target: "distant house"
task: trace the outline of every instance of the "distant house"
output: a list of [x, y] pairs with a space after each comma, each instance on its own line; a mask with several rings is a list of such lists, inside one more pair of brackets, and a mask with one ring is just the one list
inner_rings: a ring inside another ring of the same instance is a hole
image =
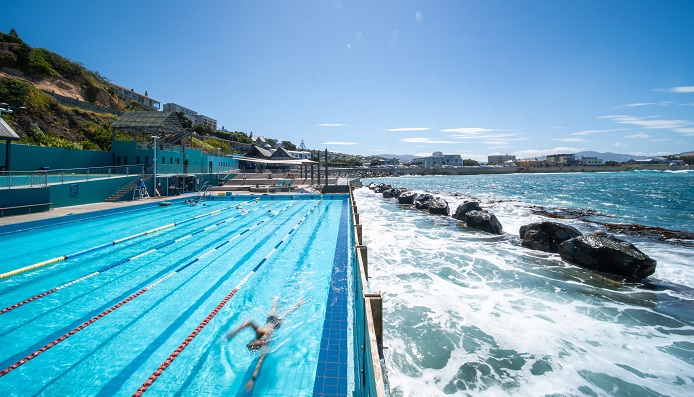
[[505, 163], [509, 161], [513, 161], [512, 162], [516, 160], [516, 156], [515, 155], [511, 155], [505, 154], [507, 155], [489, 155], [488, 158], [488, 164], [501, 164]]
[[287, 154], [288, 152], [293, 158], [298, 159], [311, 159], [311, 153], [307, 151], [293, 151], [287, 150]]
[[432, 156], [422, 157], [412, 159], [411, 164], [422, 168], [441, 167], [459, 167], [463, 165], [462, 159], [460, 155], [456, 155], [452, 154], [444, 155], [442, 152], [438, 151], [432, 154]]
[[548, 165], [553, 163], [559, 166], [574, 166], [578, 165], [578, 160], [575, 156], [575, 154], [556, 154], [554, 155], [548, 155], [546, 159]]
[[639, 164], [643, 165], [662, 164], [668, 164], [669, 162], [670, 161], [662, 157], [652, 157], [654, 158], [642, 159], [632, 159], [626, 162], [629, 164]]
[[582, 157], [578, 159], [577, 164], [577, 165], [582, 166], [599, 166], [603, 165], [603, 161], [600, 159], [596, 157]]
[[383, 165], [388, 166], [398, 167], [400, 165], [400, 161], [396, 158], [393, 158], [389, 159], [385, 159]]
[[181, 112], [186, 117], [193, 123], [198, 124], [207, 125], [211, 127], [213, 131], [217, 130], [217, 121], [207, 116], [200, 114], [196, 111], [174, 103], [165, 103], [164, 106], [164, 111], [168, 111]]
[[109, 83], [115, 90], [115, 94], [121, 99], [127, 101], [134, 101], [140, 104], [145, 110], [150, 111], [159, 111], [161, 106], [160, 102], [153, 99], [149, 97], [147, 91], [143, 94], [136, 92], [132, 89], [128, 89], [113, 83]]

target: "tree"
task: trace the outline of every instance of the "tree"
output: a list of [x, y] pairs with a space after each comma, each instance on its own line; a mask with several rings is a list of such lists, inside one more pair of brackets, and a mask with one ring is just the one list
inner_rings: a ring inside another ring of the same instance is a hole
[[11, 28], [9, 32], [9, 35], [16, 38], [19, 38], [19, 36], [17, 32], [14, 28]]
[[269, 138], [265, 138], [266, 142], [273, 147], [277, 147], [278, 145], [278, 143], [276, 139]]
[[463, 166], [478, 166], [479, 164], [480, 163], [476, 161], [471, 159], [464, 159], [463, 162]]
[[616, 161], [610, 160], [611, 161], [607, 161], [603, 164], [606, 166], [615, 167], [613, 166], [617, 166], [620, 164]]
[[287, 150], [289, 150], [296, 151], [297, 149], [296, 145], [295, 145], [290, 141], [282, 141], [280, 145], [281, 145], [281, 147]]
[[193, 131], [201, 135], [208, 135], [213, 133], [212, 129], [209, 125], [205, 124], [195, 124], [193, 127]]
[[193, 127], [193, 125], [192, 121], [185, 116], [183, 112], [180, 111], [175, 113], [180, 123], [184, 129], [189, 129]]

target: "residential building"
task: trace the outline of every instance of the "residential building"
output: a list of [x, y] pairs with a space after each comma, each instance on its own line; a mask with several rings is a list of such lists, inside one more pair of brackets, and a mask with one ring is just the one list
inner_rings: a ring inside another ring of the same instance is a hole
[[515, 155], [511, 155], [505, 154], [507, 155], [489, 155], [488, 158], [488, 164], [502, 164], [510, 160], [513, 161], [517, 160]]
[[582, 157], [577, 160], [577, 165], [582, 166], [602, 166], [604, 162], [600, 159], [596, 157]]
[[160, 102], [148, 97], [148, 93], [146, 90], [144, 95], [134, 91], [133, 89], [128, 89], [113, 83], [109, 83], [115, 90], [115, 94], [121, 99], [127, 101], [134, 101], [140, 104], [145, 110], [152, 111], [159, 111], [161, 106]]
[[174, 103], [165, 103], [163, 109], [165, 111], [169, 111], [180, 112], [194, 123], [196, 122], [197, 112], [193, 110], [187, 108]]
[[298, 159], [311, 159], [311, 153], [307, 151], [293, 151], [287, 150], [287, 154], [288, 152], [293, 158]]
[[463, 165], [462, 159], [460, 155], [449, 154], [444, 155], [442, 152], [438, 151], [432, 154], [432, 156], [422, 157], [412, 159], [411, 164], [420, 167], [424, 168], [437, 167], [459, 167]]
[[554, 155], [548, 155], [546, 159], [548, 164], [555, 164], [559, 166], [574, 166], [578, 165], [578, 160], [575, 156], [575, 154], [556, 154]]
[[216, 120], [206, 116], [198, 114], [196, 117], [195, 122], [197, 124], [207, 125], [210, 126], [213, 131], [217, 131], [217, 122]]

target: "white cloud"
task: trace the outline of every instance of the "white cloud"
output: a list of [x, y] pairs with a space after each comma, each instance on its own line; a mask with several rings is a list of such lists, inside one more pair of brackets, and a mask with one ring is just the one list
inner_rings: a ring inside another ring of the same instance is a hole
[[346, 126], [346, 124], [330, 123], [326, 123], [317, 125], [319, 127], [341, 127]]
[[354, 142], [336, 141], [325, 141], [327, 142], [322, 142], [321, 145], [356, 145], [359, 143]]
[[496, 131], [493, 129], [478, 128], [472, 127], [469, 127], [465, 128], [461, 128], [445, 129], [440, 131], [443, 132], [451, 133], [464, 134], [472, 134], [474, 135], [479, 134], [483, 132], [489, 132]]
[[407, 128], [397, 128], [385, 129], [382, 131], [393, 132], [399, 132], [418, 131], [427, 131], [431, 129], [429, 128], [409, 127]]
[[670, 120], [654, 119], [659, 116], [640, 117], [624, 115], [612, 115], [610, 116], [601, 116], [598, 118], [611, 119], [616, 123], [623, 124], [637, 125], [637, 126], [649, 129], [668, 129], [679, 128], [693, 124], [689, 121], [685, 120]]
[[588, 135], [596, 133], [604, 133], [609, 132], [622, 131], [627, 130], [624, 128], [619, 128], [621, 129], [616, 129], [596, 130], [587, 130], [579, 131], [571, 134], [569, 135], [577, 136], [581, 136]]
[[577, 138], [569, 137], [571, 138], [554, 139], [561, 142], [588, 142], [591, 141], [583, 138]]
[[680, 133], [685, 136], [694, 136], [694, 128], [676, 128], [672, 130], [679, 133]]
[[372, 152], [387, 152], [387, 150], [379, 149], [377, 150], [372, 150]]
[[674, 93], [694, 93], [694, 86], [681, 86], [677, 87], [673, 87], [670, 91]]
[[633, 107], [654, 106], [670, 106], [674, 104], [674, 102], [670, 101], [662, 101], [660, 102], [636, 103], [627, 104], [615, 107], [616, 108]]
[[443, 140], [444, 139], [434, 138], [419, 137], [415, 138], [408, 138], [400, 139], [401, 142], [412, 143], [438, 144], [451, 144], [458, 143], [458, 142]]
[[635, 134], [624, 136], [624, 138], [630, 139], [639, 138], [643, 139], [648, 138], [651, 136], [645, 133], [637, 133]]

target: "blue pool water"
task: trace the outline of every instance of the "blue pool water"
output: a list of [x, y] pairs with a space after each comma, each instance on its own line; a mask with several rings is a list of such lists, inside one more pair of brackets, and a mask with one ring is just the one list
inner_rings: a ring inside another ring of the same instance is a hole
[[[195, 207], [179, 202], [167, 207], [157, 207], [42, 227], [0, 235], [4, 258], [0, 266], [0, 274], [55, 258], [69, 258], [0, 280], [0, 368], [0, 392], [6, 395], [132, 395], [154, 376], [154, 381], [143, 395], [245, 395], [244, 388], [257, 363], [258, 354], [249, 352], [245, 346], [255, 335], [250, 327], [228, 341], [223, 335], [250, 319], [263, 325], [276, 296], [280, 314], [304, 299], [305, 303], [289, 315], [276, 333], [251, 395], [277, 396], [336, 395], [349, 393], [353, 379], [348, 364], [347, 286], [349, 223], [347, 198], [314, 196], [301, 199], [264, 199], [256, 203], [218, 199]], [[168, 227], [114, 244], [110, 242], [162, 227]], [[159, 374], [155, 373], [174, 353], [175, 357]], [[182, 343], [186, 347], [175, 355]]]

